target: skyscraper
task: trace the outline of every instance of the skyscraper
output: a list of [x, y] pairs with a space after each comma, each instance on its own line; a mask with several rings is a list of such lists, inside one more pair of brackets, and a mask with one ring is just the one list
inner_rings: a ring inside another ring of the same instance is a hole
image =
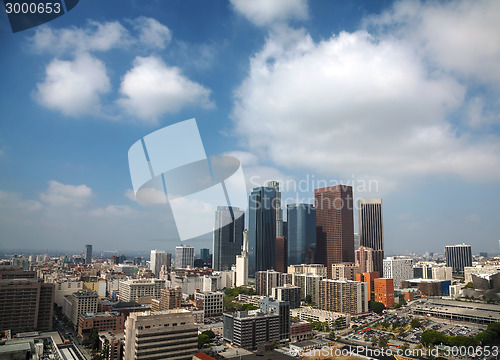
[[177, 269], [190, 267], [194, 267], [194, 247], [187, 245], [179, 245], [181, 246], [176, 246], [175, 265]]
[[217, 271], [221, 271], [230, 270], [232, 266], [236, 264], [236, 256], [240, 254], [243, 241], [244, 219], [244, 212], [235, 207], [219, 206], [216, 211], [215, 218], [215, 225], [213, 233], [213, 255], [212, 268]]
[[89, 244], [85, 245], [85, 256], [84, 254], [85, 260], [85, 264], [91, 264], [92, 260], [92, 245], [87, 245]]
[[258, 187], [253, 189], [249, 199], [249, 249], [248, 253], [249, 265], [249, 277], [255, 277], [255, 272], [275, 268], [276, 254], [276, 200], [276, 189], [269, 187]]
[[276, 190], [275, 206], [276, 212], [276, 237], [282, 237], [284, 236], [283, 231], [283, 211], [281, 205], [281, 194], [278, 181], [269, 181], [267, 186]]
[[457, 245], [451, 245], [445, 246], [446, 265], [449, 267], [452, 267], [452, 271], [455, 273], [463, 273], [465, 267], [469, 267], [472, 266], [472, 258], [471, 245], [461, 244]]
[[358, 212], [360, 245], [375, 250], [373, 254], [374, 259], [373, 260], [374, 271], [381, 273], [383, 272], [384, 246], [383, 227], [382, 204], [382, 199], [360, 199], [358, 202]]
[[299, 203], [301, 204], [291, 204], [287, 205], [288, 244], [288, 263], [291, 265], [305, 264], [308, 250], [310, 251], [316, 244], [316, 208], [311, 204]]
[[340, 185], [335, 186], [315, 189], [316, 225], [316, 262], [326, 265], [328, 273], [328, 277], [331, 278], [332, 272], [332, 264], [346, 262], [354, 262], [354, 235], [353, 212], [353, 195], [351, 186]]
[[202, 259], [204, 263], [208, 263], [209, 261], [210, 253], [210, 249], [206, 248], [202, 248], [201, 250], [200, 248], [200, 255], [201, 261]]
[[389, 257], [383, 260], [383, 278], [390, 278], [394, 279], [394, 288], [398, 289], [401, 288], [401, 282], [409, 279], [413, 279], [413, 259], [408, 257], [400, 256], [396, 256], [392, 257]]
[[248, 231], [246, 228], [243, 233], [243, 244], [241, 254], [236, 256], [236, 285], [237, 287], [245, 285], [248, 285]]
[[287, 271], [288, 261], [288, 243], [286, 238], [284, 237], [277, 237], [276, 240], [276, 270], [279, 272], [285, 273]]
[[151, 250], [150, 264], [150, 268], [153, 273], [158, 278], [163, 265], [165, 265], [167, 269], [167, 271], [169, 271], [171, 267], [171, 254], [161, 250], [153, 249], [155, 250]]

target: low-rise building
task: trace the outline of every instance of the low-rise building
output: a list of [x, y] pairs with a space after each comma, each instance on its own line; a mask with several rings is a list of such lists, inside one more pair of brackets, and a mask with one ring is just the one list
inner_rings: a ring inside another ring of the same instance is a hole
[[221, 292], [195, 292], [195, 300], [197, 308], [204, 310], [204, 317], [210, 317], [220, 315], [223, 313], [224, 299], [224, 294]]
[[100, 312], [96, 313], [88, 313], [79, 315], [78, 329], [78, 333], [82, 338], [86, 339], [93, 328], [100, 332], [104, 331], [119, 332], [123, 332], [124, 328], [125, 319], [123, 314], [116, 312]]
[[224, 313], [224, 339], [234, 345], [247, 349], [256, 349], [258, 344], [262, 344], [267, 342], [278, 341], [280, 337], [280, 324], [279, 315], [275, 314], [265, 314], [259, 311], [251, 313], [248, 312]]

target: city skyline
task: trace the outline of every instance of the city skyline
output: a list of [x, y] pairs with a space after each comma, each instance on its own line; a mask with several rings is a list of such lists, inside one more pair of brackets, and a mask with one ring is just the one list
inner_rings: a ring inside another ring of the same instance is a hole
[[[0, 24], [0, 37], [4, 55], [0, 59], [2, 79], [0, 137], [0, 237], [2, 250], [41, 251], [82, 251], [82, 244], [93, 244], [95, 254], [105, 251], [146, 251], [157, 248], [172, 252], [180, 241], [170, 208], [143, 205], [134, 198], [126, 154], [132, 143], [159, 129], [195, 117], [207, 155], [230, 155], [240, 160], [247, 182], [247, 192], [272, 180], [280, 183], [282, 209], [293, 203], [313, 203], [314, 189], [341, 183], [352, 186], [355, 199], [384, 198], [384, 244], [386, 255], [414, 252], [442, 252], [446, 244], [470, 243], [474, 252], [498, 253], [499, 225], [496, 204], [500, 199], [500, 114], [498, 81], [500, 48], [497, 44], [499, 3], [487, 1], [424, 2], [407, 0], [380, 2], [366, 1], [342, 2], [290, 0], [268, 7], [258, 0], [245, 7], [240, 0], [213, 2], [193, 1], [156, 2], [141, 6], [133, 0], [99, 4], [81, 1], [71, 12], [44, 25], [12, 34], [5, 13]], [[212, 235], [185, 241], [198, 249], [211, 247]], [[355, 231], [359, 219], [354, 211]]]

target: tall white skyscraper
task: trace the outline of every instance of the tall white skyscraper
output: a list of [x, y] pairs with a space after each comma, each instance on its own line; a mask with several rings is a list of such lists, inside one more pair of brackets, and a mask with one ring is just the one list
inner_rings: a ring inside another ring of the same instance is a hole
[[246, 228], [243, 232], [243, 242], [241, 254], [236, 256], [236, 285], [237, 287], [245, 285], [248, 285], [248, 231]]
[[151, 250], [150, 264], [150, 268], [153, 273], [156, 277], [158, 277], [162, 268], [163, 264], [167, 267], [167, 271], [171, 266], [171, 254], [161, 250], [153, 249], [155, 250]]
[[176, 247], [175, 260], [175, 267], [177, 268], [181, 268], [194, 267], [194, 247], [187, 245], [181, 245]]
[[411, 258], [400, 256], [393, 257], [389, 257], [383, 260], [383, 278], [390, 278], [394, 279], [394, 288], [401, 288], [401, 281], [413, 279], [413, 261]]

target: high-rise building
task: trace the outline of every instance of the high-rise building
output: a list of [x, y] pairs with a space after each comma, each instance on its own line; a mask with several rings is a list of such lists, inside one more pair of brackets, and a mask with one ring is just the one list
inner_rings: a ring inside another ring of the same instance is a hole
[[316, 262], [326, 265], [328, 273], [328, 277], [331, 278], [332, 264], [346, 262], [354, 262], [354, 234], [353, 211], [353, 195], [351, 186], [341, 185], [315, 189], [316, 224]]
[[394, 280], [389, 278], [375, 278], [374, 281], [374, 300], [384, 304], [386, 308], [391, 308], [394, 304]]
[[367, 283], [367, 288], [368, 292], [369, 300], [374, 300], [374, 279], [379, 278], [379, 273], [377, 272], [370, 272], [366, 273], [360, 273], [356, 274], [356, 281], [361, 281]]
[[301, 264], [299, 265], [292, 265], [288, 266], [288, 273], [293, 274], [319, 275], [325, 277], [327, 276], [327, 270], [325, 265], [321, 264]]
[[355, 281], [356, 280], [356, 276], [359, 272], [359, 267], [354, 263], [339, 263], [337, 264], [333, 264], [332, 267], [332, 279], [336, 280], [340, 280], [343, 279]]
[[266, 314], [258, 312], [251, 315], [247, 312], [240, 311], [233, 314], [228, 313], [224, 313], [224, 319], [223, 336], [225, 340], [236, 346], [252, 350], [256, 349], [257, 345], [280, 339], [280, 319], [278, 314]]
[[300, 287], [288, 284], [284, 284], [283, 286], [275, 287], [272, 288], [272, 297], [280, 301], [287, 301], [290, 305], [290, 309], [292, 309], [300, 307], [301, 293], [301, 289]]
[[286, 238], [284, 237], [277, 237], [276, 240], [276, 270], [283, 273], [287, 271], [288, 259], [288, 242]]
[[273, 270], [268, 270], [266, 271], [260, 271], [255, 273], [256, 286], [256, 290], [257, 294], [265, 296], [270, 296], [272, 292], [273, 287], [281, 286], [282, 284], [280, 280], [280, 273]]
[[383, 258], [384, 250], [373, 250], [372, 248], [361, 246], [355, 251], [355, 262], [359, 267], [361, 273], [378, 271], [374, 269], [381, 269], [383, 272]]
[[346, 280], [340, 280], [324, 279], [320, 282], [319, 309], [336, 312], [354, 314], [352, 315], [368, 312], [368, 304], [369, 298], [367, 286], [366, 282], [361, 282]]
[[270, 188], [274, 188], [276, 191], [275, 205], [276, 213], [276, 237], [284, 237], [283, 226], [283, 211], [281, 205], [281, 194], [280, 190], [279, 183], [278, 181], [269, 181], [267, 185]]
[[166, 270], [170, 272], [171, 266], [171, 254], [161, 250], [153, 249], [155, 250], [151, 250], [150, 264], [150, 268], [154, 275], [154, 276], [158, 278], [163, 265], [166, 266]]
[[201, 259], [205, 264], [210, 262], [210, 249], [206, 248], [202, 248], [201, 250], [200, 248], [200, 257]]
[[244, 219], [244, 212], [235, 207], [219, 206], [216, 211], [215, 218], [215, 225], [213, 233], [213, 255], [212, 268], [217, 271], [231, 270], [231, 267], [236, 264], [236, 256], [240, 254], [243, 241]]
[[288, 246], [288, 252], [289, 264], [294, 265], [307, 263], [307, 253], [316, 246], [316, 208], [311, 204], [300, 203], [298, 204], [291, 204], [287, 205]]
[[190, 267], [194, 267], [194, 247], [187, 245], [179, 245], [181, 246], [176, 246], [175, 265], [176, 270], [177, 269], [181, 269]]
[[253, 189], [249, 199], [249, 246], [248, 251], [249, 273], [249, 277], [255, 277], [256, 271], [263, 271], [275, 268], [276, 264], [276, 200], [276, 189], [268, 187], [259, 187]]
[[52, 330], [52, 323], [54, 296], [54, 284], [43, 283], [34, 277], [30, 278], [10, 279], [0, 280], [0, 330], [10, 330], [13, 335], [22, 332], [29, 332], [37, 330]]
[[280, 340], [286, 340], [290, 338], [290, 305], [288, 301], [282, 301], [269, 297], [264, 297], [260, 299], [260, 309], [263, 313], [268, 314], [275, 314], [279, 315], [280, 325]]
[[397, 256], [393, 257], [389, 257], [383, 260], [383, 278], [390, 278], [394, 279], [394, 288], [399, 289], [401, 288], [401, 281], [413, 279], [413, 260], [410, 258], [402, 256]]
[[195, 324], [193, 315], [190, 311], [182, 309], [174, 309], [156, 312], [151, 312], [131, 313], [128, 317], [125, 324], [125, 339], [124, 360], [155, 359], [171, 359], [175, 360], [190, 359], [198, 350], [198, 328]]
[[85, 264], [91, 264], [92, 262], [92, 245], [87, 244], [86, 246], [85, 244], [85, 252], [84, 256], [85, 260]]
[[248, 231], [246, 228], [243, 233], [243, 244], [241, 254], [236, 256], [236, 285], [237, 287], [245, 285], [248, 285]]
[[383, 223], [382, 206], [382, 199], [360, 199], [358, 202], [358, 211], [359, 229], [360, 245], [374, 250], [373, 257], [374, 257], [373, 262], [374, 267], [373, 271], [376, 271], [382, 273], [383, 269], [384, 249]]
[[453, 273], [463, 273], [465, 267], [469, 267], [472, 266], [472, 258], [471, 245], [461, 244], [457, 245], [451, 245], [445, 246], [446, 265], [452, 268]]

